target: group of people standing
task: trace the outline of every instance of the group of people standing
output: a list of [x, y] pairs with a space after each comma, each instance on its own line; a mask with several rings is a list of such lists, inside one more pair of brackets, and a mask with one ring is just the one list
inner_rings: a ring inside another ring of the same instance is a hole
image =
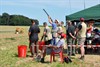
[[[94, 22], [90, 22], [89, 25], [88, 29], [87, 26], [85, 22], [83, 21], [85, 21], [84, 18], [80, 18], [80, 22], [76, 25], [78, 26], [72, 24], [72, 23], [71, 21], [67, 21], [67, 24], [68, 26], [66, 30], [66, 36], [67, 34], [66, 40], [67, 44], [66, 47], [68, 44], [68, 50], [67, 52], [69, 56], [74, 55], [75, 55], [75, 46], [72, 45], [78, 44], [80, 47], [81, 57], [79, 58], [83, 60], [84, 58], [85, 53], [84, 44], [86, 40], [86, 36], [90, 37], [91, 34], [90, 34], [92, 31], [92, 27]], [[46, 22], [43, 23], [44, 28], [43, 35], [41, 38], [41, 41], [44, 39], [46, 47], [45, 45], [41, 51], [41, 62], [44, 62], [44, 59], [46, 55], [46, 49], [50, 48], [54, 51], [57, 52], [61, 51], [61, 48], [58, 47], [64, 46], [65, 42], [65, 38], [64, 40], [65, 37], [64, 32], [65, 28], [64, 26], [64, 22], [60, 22], [57, 20], [54, 21], [54, 23], [48, 15], [48, 20], [51, 25], [52, 29], [52, 31]], [[37, 45], [38, 39], [39, 41], [38, 34], [39, 32], [40, 34], [40, 28], [36, 25], [34, 21], [32, 19], [32, 24], [29, 29], [29, 34], [28, 32], [29, 36], [30, 45], [29, 48], [33, 47], [32, 48], [32, 52], [31, 53], [33, 57], [38, 55], [38, 50], [39, 50]], [[34, 50], [34, 46], [36, 47], [36, 51]]]
[[[41, 51], [41, 62], [44, 62], [44, 58], [46, 54], [46, 49], [48, 48], [52, 50], [50, 51], [54, 50], [52, 51], [58, 52], [62, 49], [58, 47], [64, 46], [63, 45], [65, 41], [64, 38], [65, 37], [64, 32], [64, 25], [63, 27], [64, 23], [64, 22], [61, 21], [60, 24], [58, 20], [56, 20], [53, 22], [50, 18], [49, 16], [48, 19], [48, 20], [51, 25], [52, 29], [52, 31], [46, 22], [43, 23], [44, 28], [43, 35], [41, 38], [41, 42], [44, 38], [45, 44], [46, 45], [44, 45], [42, 50]], [[30, 46], [28, 47], [32, 48], [32, 52], [31, 53], [33, 57], [37, 56], [38, 54], [38, 49], [39, 51], [37, 43], [38, 41], [38, 33], [40, 33], [40, 28], [36, 25], [34, 21], [32, 19], [32, 24], [29, 29], [29, 34], [28, 32], [29, 36]], [[34, 49], [34, 45], [36, 48], [36, 52]]]
[[86, 37], [86, 32], [87, 26], [85, 22], [84, 23], [84, 18], [80, 18], [80, 21], [77, 26], [73, 25], [71, 21], [68, 21], [68, 25], [67, 34], [67, 45], [69, 45], [68, 48], [68, 54], [69, 56], [74, 55], [75, 57], [75, 47], [77, 47], [72, 45], [75, 45], [75, 42], [79, 41], [78, 42], [77, 44], [80, 45], [81, 55], [80, 59], [84, 59], [85, 49], [84, 48], [84, 44]]
[[[94, 20], [93, 19], [89, 19], [89, 20], [85, 22], [85, 19], [84, 18], [80, 18], [80, 22], [76, 25], [70, 21], [67, 22], [68, 28], [67, 26], [66, 32], [67, 30], [67, 45], [69, 45], [68, 48], [68, 55], [71, 56], [73, 55], [74, 57], [76, 52], [75, 50], [77, 46], [75, 45], [78, 45], [79, 46], [81, 51], [80, 50], [81, 53], [81, 57], [79, 58], [83, 60], [84, 58], [85, 52], [86, 52], [87, 54], [88, 51], [87, 50], [85, 51], [84, 46], [85, 44], [85, 46], [88, 45], [95, 45], [100, 44], [100, 33], [98, 28], [94, 27]], [[85, 47], [86, 49], [89, 47]]]

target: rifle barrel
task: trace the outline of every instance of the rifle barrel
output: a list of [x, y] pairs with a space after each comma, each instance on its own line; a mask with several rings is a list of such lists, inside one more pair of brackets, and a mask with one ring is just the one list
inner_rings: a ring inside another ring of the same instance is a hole
[[43, 9], [44, 11], [47, 15], [48, 16], [50, 15], [45, 11], [47, 10]]
[[[47, 15], [48, 17], [49, 15], [44, 8], [43, 10]], [[53, 23], [53, 20], [51, 18], [50, 16], [50, 18]]]

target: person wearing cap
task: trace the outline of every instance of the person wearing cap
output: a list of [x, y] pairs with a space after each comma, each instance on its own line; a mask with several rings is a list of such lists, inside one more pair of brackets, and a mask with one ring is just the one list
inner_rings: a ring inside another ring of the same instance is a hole
[[68, 25], [67, 34], [67, 38], [68, 50], [68, 55], [71, 56], [71, 55], [75, 56], [75, 47], [71, 45], [75, 45], [75, 43], [74, 43], [76, 38], [75, 35], [75, 27], [73, 26], [71, 21], [68, 21]]
[[[57, 30], [58, 36], [60, 39], [61, 35], [64, 35], [64, 40], [66, 41], [66, 34], [64, 33], [65, 27], [64, 26], [64, 22], [62, 20], [58, 25], [58, 32]], [[64, 45], [64, 51], [66, 51], [67, 47], [66, 43]]]
[[[65, 35], [63, 34], [61, 34], [61, 38], [59, 40], [58, 35], [58, 34], [55, 35], [55, 39], [53, 38], [50, 45], [48, 46], [53, 49], [52, 50], [51, 53], [53, 51], [57, 53], [58, 53], [62, 50], [63, 50], [64, 43], [65, 43], [64, 39]], [[55, 61], [55, 58], [52, 60]]]
[[56, 34], [58, 29], [57, 26], [59, 22], [58, 20], [55, 20], [55, 22], [52, 21], [50, 17], [51, 16], [48, 16], [48, 20], [49, 22], [52, 26], [52, 36], [55, 37], [54, 35]]
[[[59, 38], [55, 44], [52, 43], [53, 49], [54, 47], [54, 52], [60, 52], [62, 49], [58, 47], [63, 47], [64, 41], [65, 43], [64, 38], [64, 34], [62, 34], [60, 40]], [[52, 42], [53, 42], [53, 41], [52, 40]]]
[[81, 55], [80, 59], [83, 60], [84, 60], [85, 51], [84, 47], [84, 43], [86, 39], [86, 34], [87, 26], [85, 22], [83, 21], [85, 21], [84, 18], [80, 18], [80, 23], [76, 29], [77, 36], [78, 38], [78, 45], [80, 45]]
[[[56, 37], [52, 39], [50, 44], [47, 46], [43, 47], [43, 50], [46, 50], [48, 47], [50, 50], [50, 54], [52, 51], [57, 52], [58, 52], [62, 50], [63, 46], [64, 42], [65, 43], [64, 39], [65, 35], [63, 34], [62, 33], [61, 38], [58, 38], [58, 34], [56, 32], [55, 36]], [[43, 56], [44, 51], [41, 52], [41, 57], [44, 57]], [[41, 58], [41, 62], [44, 63], [43, 59]], [[60, 48], [61, 46], [62, 48]], [[55, 61], [54, 59], [53, 61]]]

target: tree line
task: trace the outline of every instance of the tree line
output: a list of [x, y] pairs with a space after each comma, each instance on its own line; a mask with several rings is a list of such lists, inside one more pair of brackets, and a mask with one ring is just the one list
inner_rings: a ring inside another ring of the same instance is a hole
[[27, 26], [31, 25], [31, 20], [34, 20], [38, 26], [39, 22], [37, 19], [32, 19], [22, 15], [10, 15], [7, 13], [2, 13], [2, 15], [0, 15], [0, 25], [8, 25], [17, 26], [15, 25], [23, 26]]

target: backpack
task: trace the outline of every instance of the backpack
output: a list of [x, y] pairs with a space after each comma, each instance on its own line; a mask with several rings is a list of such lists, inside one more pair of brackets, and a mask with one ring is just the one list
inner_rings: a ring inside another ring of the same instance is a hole
[[73, 62], [72, 61], [69, 57], [64, 57], [64, 62], [69, 63]]

